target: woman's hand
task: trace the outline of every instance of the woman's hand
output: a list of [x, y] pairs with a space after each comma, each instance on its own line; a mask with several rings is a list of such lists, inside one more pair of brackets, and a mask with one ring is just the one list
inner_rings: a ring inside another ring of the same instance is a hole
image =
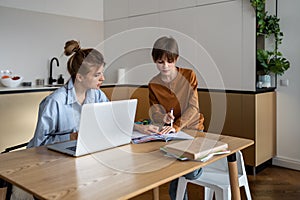
[[172, 112], [169, 112], [165, 114], [163, 118], [163, 122], [166, 124], [170, 124], [172, 121], [173, 123], [175, 118]]
[[78, 132], [74, 132], [70, 134], [70, 140], [77, 140], [78, 136]]
[[161, 134], [175, 133], [176, 132], [175, 128], [174, 128], [170, 126], [164, 126], [163, 128], [162, 126], [162, 130], [158, 133]]
[[144, 134], [160, 133], [159, 132], [159, 127], [154, 125], [148, 125], [138, 124], [134, 124], [134, 130], [136, 130]]

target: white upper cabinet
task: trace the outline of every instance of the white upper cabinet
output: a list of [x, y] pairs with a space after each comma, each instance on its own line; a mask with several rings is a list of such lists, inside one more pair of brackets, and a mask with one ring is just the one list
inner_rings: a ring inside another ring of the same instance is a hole
[[111, 20], [128, 17], [133, 17], [141, 15], [150, 14], [154, 14], [159, 12], [177, 9], [187, 8], [190, 7], [197, 5], [197, 0], [150, 0], [152, 1], [146, 0], [103, 0], [104, 2], [104, 20]]
[[158, 12], [159, 8], [159, 4], [160, 0], [150, 0], [152, 1], [146, 0], [130, 0], [128, 1], [129, 5], [129, 16], [134, 16], [148, 14]]
[[14, 8], [27, 10], [32, 11], [53, 14], [67, 16], [86, 19], [94, 20], [103, 21], [103, 0], [83, 0], [85, 1], [79, 0], [42, 0], [44, 1], [36, 0], [25, 0], [27, 1], [19, 0], [0, 0], [0, 6], [2, 6]]
[[103, 6], [105, 9], [103, 10], [104, 14], [104, 19], [105, 21], [108, 20], [116, 19], [125, 18], [129, 16], [129, 4], [128, 0], [103, 0]]
[[163, 11], [179, 9], [187, 8], [192, 7], [196, 5], [197, 5], [197, 0], [163, 0], [159, 1], [159, 11]]
[[[252, 7], [249, 0], [155, 0], [151, 1], [147, 0], [124, 0], [122, 14], [116, 12], [112, 9], [120, 0], [114, 0], [109, 3], [110, 7], [103, 6], [109, 12], [111, 19], [105, 21], [105, 38], [109, 38], [113, 35], [123, 39], [117, 41], [114, 49], [109, 45], [109, 49], [105, 53], [108, 58], [115, 58], [112, 60], [107, 60], [110, 64], [110, 70], [116, 70], [121, 67], [128, 71], [145, 68], [149, 72], [151, 61], [150, 51], [155, 40], [162, 35], [171, 35], [178, 41], [181, 54], [178, 65], [185, 67], [192, 67], [197, 74], [200, 88], [255, 91], [255, 46], [256, 42], [255, 25], [255, 12]], [[139, 74], [140, 80], [149, 80], [149, 74], [153, 75], [154, 71], [145, 75], [142, 73], [134, 73], [134, 75]], [[128, 84], [136, 80], [136, 76], [128, 76]], [[121, 55], [122, 59], [116, 59], [116, 55]], [[105, 3], [112, 0], [104, 0]], [[126, 8], [126, 2], [129, 4]], [[107, 77], [108, 80], [113, 77]], [[120, 48], [122, 52], [118, 51]]]
[[199, 5], [203, 5], [212, 4], [224, 2], [235, 1], [242, 1], [240, 0], [196, 0], [196, 4]]
[[241, 1], [239, 0], [103, 0], [104, 6], [104, 20], [111, 20], [118, 19], [126, 17], [132, 17], [149, 14], [153, 14], [165, 11], [169, 11], [188, 8], [199, 6], [219, 3], [233, 1]]

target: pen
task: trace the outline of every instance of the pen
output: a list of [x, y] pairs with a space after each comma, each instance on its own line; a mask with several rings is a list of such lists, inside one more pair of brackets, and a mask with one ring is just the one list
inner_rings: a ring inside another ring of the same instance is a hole
[[[170, 112], [173, 116], [173, 108], [171, 108]], [[171, 120], [171, 126], [173, 129], [173, 120]]]

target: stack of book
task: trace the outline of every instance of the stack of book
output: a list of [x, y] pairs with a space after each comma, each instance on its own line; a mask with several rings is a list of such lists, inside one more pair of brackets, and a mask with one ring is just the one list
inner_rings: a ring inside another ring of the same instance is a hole
[[169, 155], [181, 160], [196, 160], [204, 162], [211, 158], [214, 155], [229, 153], [228, 148], [228, 144], [220, 141], [207, 138], [203, 137], [198, 137], [192, 140], [187, 140], [174, 143], [165, 145], [166, 146], [161, 147], [161, 150], [165, 152]]

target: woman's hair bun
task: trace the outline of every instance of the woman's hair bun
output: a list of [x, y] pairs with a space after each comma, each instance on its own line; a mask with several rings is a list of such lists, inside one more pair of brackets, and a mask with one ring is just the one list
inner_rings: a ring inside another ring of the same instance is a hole
[[71, 41], [68, 41], [65, 43], [64, 52], [65, 55], [68, 56], [74, 53], [74, 52], [78, 52], [80, 49], [80, 44], [79, 42], [74, 40], [69, 40]]

